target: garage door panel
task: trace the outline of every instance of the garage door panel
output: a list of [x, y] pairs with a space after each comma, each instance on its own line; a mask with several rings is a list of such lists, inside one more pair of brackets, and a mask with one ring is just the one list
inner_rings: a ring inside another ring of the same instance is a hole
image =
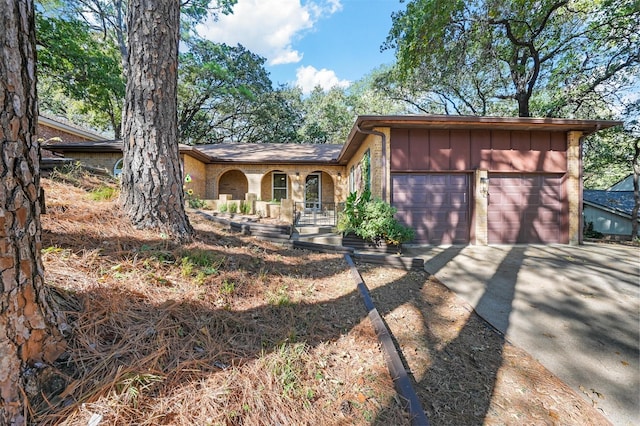
[[400, 203], [408, 205], [423, 205], [428, 202], [429, 202], [428, 195], [424, 190], [419, 190], [417, 189], [413, 192], [400, 192], [394, 193], [394, 201]]
[[564, 186], [564, 178], [560, 175], [535, 175], [519, 174], [515, 175], [491, 174], [489, 181], [489, 200], [488, 217], [489, 243], [566, 243], [568, 239], [568, 231], [566, 227], [566, 217], [567, 213]]
[[536, 212], [525, 212], [524, 217], [525, 221], [529, 221], [535, 225], [536, 223], [547, 224], [557, 224], [560, 218], [557, 212], [546, 209], [540, 209]]
[[469, 239], [469, 176], [465, 174], [445, 174], [426, 173], [422, 174], [392, 174], [392, 204], [399, 211], [396, 215], [400, 221], [413, 228], [416, 233], [415, 242], [433, 244], [468, 243]]

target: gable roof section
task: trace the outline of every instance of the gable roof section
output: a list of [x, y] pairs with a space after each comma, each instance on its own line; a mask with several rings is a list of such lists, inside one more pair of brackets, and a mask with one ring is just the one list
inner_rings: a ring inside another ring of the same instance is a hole
[[584, 203], [598, 208], [630, 218], [635, 203], [633, 191], [619, 191], [597, 190], [583, 190], [583, 199]]
[[633, 174], [629, 174], [628, 176], [613, 185], [606, 190], [608, 191], [633, 191]]
[[84, 138], [89, 141], [99, 141], [105, 139], [105, 135], [99, 133], [82, 127], [60, 118], [51, 118], [44, 115], [40, 114], [38, 120], [39, 125], [46, 126], [55, 129]]

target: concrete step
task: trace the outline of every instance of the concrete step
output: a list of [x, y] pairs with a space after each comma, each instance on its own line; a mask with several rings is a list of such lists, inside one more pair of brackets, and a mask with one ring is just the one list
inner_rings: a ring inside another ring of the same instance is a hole
[[321, 234], [297, 234], [297, 240], [302, 241], [315, 243], [322, 244], [340, 246], [342, 242], [342, 235], [339, 233], [325, 233]]
[[310, 235], [329, 234], [334, 232], [334, 227], [330, 226], [305, 225], [304, 225], [300, 226], [296, 226], [295, 229], [300, 235]]

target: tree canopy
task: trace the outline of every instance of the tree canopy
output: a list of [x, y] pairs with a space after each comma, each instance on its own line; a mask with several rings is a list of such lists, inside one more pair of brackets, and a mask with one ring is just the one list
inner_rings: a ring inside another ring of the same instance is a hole
[[199, 39], [192, 39], [187, 43], [189, 50], [180, 56], [178, 105], [180, 138], [183, 143], [195, 144], [201, 143], [238, 142], [268, 142], [279, 141], [296, 142], [295, 124], [298, 118], [287, 98], [272, 88], [272, 83], [264, 67], [265, 59], [247, 50], [239, 45], [234, 47]]
[[122, 110], [125, 88], [125, 81], [122, 72], [119, 50], [111, 39], [101, 37], [86, 23], [77, 19], [46, 16], [39, 12], [36, 18], [38, 50], [38, 69], [39, 79], [45, 83], [48, 90], [40, 90], [40, 96], [45, 106], [59, 114], [66, 114], [66, 107], [61, 104], [56, 106], [55, 96], [58, 91], [74, 101], [81, 102], [79, 112], [93, 115], [92, 124], [102, 128], [111, 127], [115, 133], [115, 137], [119, 138]]
[[624, 90], [638, 85], [638, 69], [640, 62], [640, 10], [636, 0], [601, 0], [597, 1], [567, 0], [518, 0], [507, 2], [491, 0], [411, 0], [405, 10], [394, 13], [392, 27], [383, 48], [396, 50], [397, 68], [390, 74], [398, 89], [410, 94], [415, 104], [426, 105], [431, 110], [438, 107], [445, 112], [480, 115], [493, 114], [531, 116], [589, 117], [604, 104], [609, 103]]

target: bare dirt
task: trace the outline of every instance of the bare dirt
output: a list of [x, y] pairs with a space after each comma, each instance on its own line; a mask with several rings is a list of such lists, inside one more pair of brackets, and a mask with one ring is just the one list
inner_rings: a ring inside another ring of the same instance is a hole
[[[31, 398], [31, 418], [35, 424], [86, 425], [92, 419], [101, 425], [137, 424], [142, 425], [272, 425], [276, 424], [341, 425], [395, 425], [410, 424], [388, 374], [378, 342], [343, 256], [297, 250], [229, 232], [195, 214], [191, 218], [198, 235], [192, 244], [178, 246], [154, 233], [131, 228], [114, 200], [93, 201], [89, 192], [106, 184], [87, 175], [73, 185], [56, 180], [44, 179], [48, 212], [42, 219], [46, 277], [54, 299], [70, 326], [66, 356], [41, 374], [45, 386], [41, 395]], [[411, 272], [361, 263], [357, 265], [383, 318], [393, 334], [432, 425], [520, 424], [608, 425], [604, 417], [525, 352], [509, 344], [448, 289], [424, 271]]]

